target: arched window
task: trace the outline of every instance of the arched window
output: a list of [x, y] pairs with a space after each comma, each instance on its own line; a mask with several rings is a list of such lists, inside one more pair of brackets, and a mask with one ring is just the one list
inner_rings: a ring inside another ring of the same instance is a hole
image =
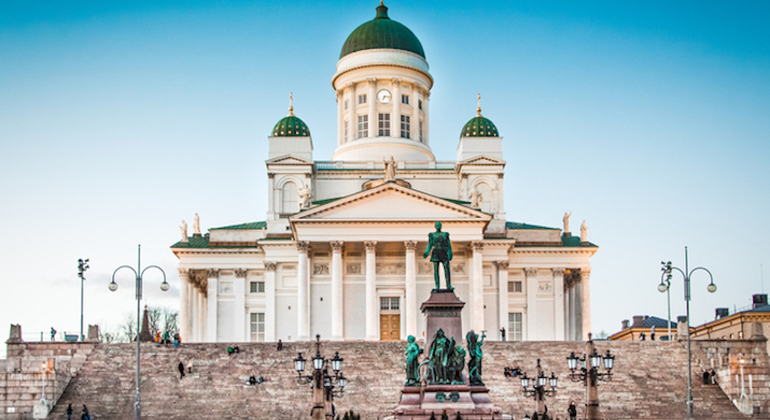
[[292, 182], [288, 182], [284, 184], [281, 190], [281, 204], [282, 202], [281, 211], [282, 214], [291, 214], [295, 213], [299, 211], [299, 205], [298, 190], [296, 184]]

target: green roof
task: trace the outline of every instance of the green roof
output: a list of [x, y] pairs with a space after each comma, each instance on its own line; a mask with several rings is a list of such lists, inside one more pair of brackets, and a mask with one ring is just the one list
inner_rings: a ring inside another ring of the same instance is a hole
[[498, 130], [492, 121], [480, 115], [480, 113], [464, 125], [461, 133], [461, 137], [499, 137]]
[[592, 247], [596, 247], [598, 246], [590, 242], [583, 244], [581, 241], [579, 236], [570, 236], [562, 235], [562, 245], [569, 247], [578, 247], [583, 246]]
[[520, 230], [523, 229], [532, 229], [553, 230], [559, 230], [558, 228], [554, 228], [534, 225], [523, 223], [507, 221], [506, 224], [506, 229]]
[[278, 121], [272, 132], [272, 137], [310, 137], [309, 127], [299, 118], [291, 114]]
[[194, 236], [188, 237], [188, 242], [178, 242], [171, 246], [171, 248], [207, 248], [209, 243], [209, 235], [203, 236]]
[[376, 8], [377, 13], [374, 19], [364, 23], [354, 30], [347, 39], [342, 48], [340, 55], [340, 59], [349, 54], [362, 50], [383, 48], [386, 49], [397, 49], [411, 52], [425, 58], [425, 54], [422, 46], [420, 42], [413, 32], [404, 25], [389, 18], [387, 12], [388, 8], [382, 4]]
[[255, 222], [245, 223], [241, 224], [228, 226], [215, 228], [211, 228], [210, 230], [225, 229], [231, 229], [235, 230], [242, 229], [263, 229], [267, 226], [265, 221], [259, 221]]

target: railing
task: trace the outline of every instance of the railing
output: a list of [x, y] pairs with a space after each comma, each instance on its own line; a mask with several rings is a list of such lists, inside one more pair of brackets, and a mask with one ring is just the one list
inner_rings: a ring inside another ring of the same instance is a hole
[[26, 342], [67, 342], [78, 341], [79, 333], [77, 332], [58, 332], [54, 335], [55, 339], [52, 339], [50, 331], [43, 331], [39, 332], [22, 332], [22, 340]]
[[[384, 170], [384, 164], [379, 162], [371, 161], [315, 161], [316, 170]], [[454, 170], [456, 163], [452, 161], [433, 161], [411, 162], [408, 161], [404, 162], [398, 162], [399, 170], [419, 170], [423, 169]]]

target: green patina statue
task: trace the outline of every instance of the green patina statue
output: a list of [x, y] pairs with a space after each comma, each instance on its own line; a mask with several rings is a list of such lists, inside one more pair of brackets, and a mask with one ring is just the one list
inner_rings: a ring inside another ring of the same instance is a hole
[[406, 362], [406, 373], [407, 381], [404, 386], [420, 386], [419, 359], [419, 355], [423, 353], [423, 350], [419, 348], [418, 344], [415, 341], [415, 337], [410, 335], [408, 338], [408, 343], [405, 350]]
[[483, 354], [482, 349], [483, 341], [486, 336], [484, 330], [480, 339], [478, 335], [472, 330], [466, 334], [466, 339], [468, 346], [469, 359], [468, 364], [468, 369], [469, 381], [471, 386], [485, 386], [481, 379], [482, 371], [482, 360]]
[[462, 372], [465, 365], [465, 357], [466, 353], [462, 346], [455, 345], [455, 341], [452, 337], [451, 345], [451, 349], [447, 368], [449, 381], [452, 385], [465, 383], [462, 377]]
[[440, 290], [439, 269], [439, 263], [443, 264], [445, 275], [447, 290], [453, 290], [450, 278], [450, 262], [453, 258], [451, 244], [448, 233], [440, 231], [442, 226], [440, 222], [435, 222], [436, 232], [429, 233], [429, 239], [427, 248], [424, 254], [423, 258], [427, 258], [430, 253], [431, 258], [430, 261], [433, 262], [434, 268], [435, 289]]
[[429, 378], [431, 384], [444, 384], [449, 383], [447, 367], [449, 357], [451, 349], [451, 342], [445, 335], [443, 329], [439, 328], [436, 333], [430, 347], [429, 353], [428, 364], [430, 373]]

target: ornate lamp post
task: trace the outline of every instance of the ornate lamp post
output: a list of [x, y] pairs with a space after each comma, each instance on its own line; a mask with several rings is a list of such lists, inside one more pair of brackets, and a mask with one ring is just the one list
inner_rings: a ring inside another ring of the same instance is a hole
[[[555, 396], [558, 379], [553, 372], [552, 372], [550, 377], [546, 377], [540, 365], [540, 359], [537, 359], [536, 374], [535, 378], [528, 378], [525, 372], [521, 373], [521, 384], [523, 388], [523, 394], [526, 396], [531, 396], [535, 398], [536, 404], [536, 413], [541, 416], [544, 412], [545, 406], [544, 396]], [[532, 389], [530, 390], [527, 388], [532, 380]], [[550, 385], [551, 389], [546, 389], [547, 382]]]
[[[614, 366], [614, 362], [615, 356], [611, 356], [609, 349], [604, 356], [598, 353], [591, 338], [590, 332], [586, 347], [587, 352], [580, 358], [573, 352], [567, 357], [568, 365], [570, 372], [570, 379], [574, 382], [582, 381], [586, 387], [586, 420], [600, 420], [598, 392], [598, 380], [610, 381], [612, 377], [612, 370]], [[599, 370], [602, 365], [602, 361], [606, 372], [600, 372]], [[590, 367], [585, 364], [590, 362]], [[581, 365], [578, 369], [578, 361]]]
[[687, 365], [688, 369], [687, 374], [687, 399], [686, 401], [688, 418], [693, 418], [692, 374], [691, 361], [690, 317], [689, 304], [691, 297], [691, 293], [690, 280], [693, 273], [699, 270], [705, 271], [710, 277], [710, 284], [706, 287], [710, 293], [714, 293], [718, 289], [713, 280], [713, 276], [709, 270], [703, 267], [697, 267], [689, 271], [688, 250], [685, 246], [685, 270], [672, 266], [672, 262], [661, 262], [661, 282], [657, 289], [662, 292], [669, 290], [673, 270], [677, 271], [683, 276], [684, 282], [684, 297], [686, 304], [687, 332], [687, 357], [688, 361]]
[[117, 291], [118, 285], [115, 281], [115, 274], [121, 269], [126, 268], [132, 271], [135, 276], [135, 288], [137, 304], [137, 311], [136, 348], [136, 373], [135, 396], [135, 417], [137, 420], [141, 419], [140, 379], [140, 345], [139, 334], [141, 326], [141, 306], [142, 292], [143, 276], [146, 271], [151, 268], [157, 268], [163, 275], [163, 281], [160, 286], [161, 291], [168, 291], [170, 287], [166, 280], [165, 272], [159, 267], [155, 265], [149, 266], [141, 270], [141, 244], [138, 247], [138, 264], [136, 270], [128, 265], [124, 265], [117, 268], [113, 273], [111, 282], [108, 287], [110, 291]]
[[[334, 358], [330, 359], [323, 357], [320, 352], [320, 334], [316, 334], [316, 354], [312, 357], [313, 371], [308, 375], [303, 374], [307, 360], [303, 358], [302, 353], [298, 352], [298, 357], [294, 359], [295, 369], [298, 375], [297, 380], [298, 384], [310, 384], [313, 391], [313, 407], [311, 411], [311, 419], [316, 420], [333, 419], [333, 411], [332, 407], [333, 397], [340, 397], [343, 395], [345, 386], [347, 381], [341, 371], [343, 358], [339, 357], [339, 353], [335, 352]], [[329, 374], [328, 369], [331, 365], [333, 376]]]
[[43, 362], [41, 366], [42, 378], [42, 396], [40, 402], [47, 406], [47, 402], [45, 398], [45, 387], [46, 375], [48, 367], [47, 363]]
[[90, 259], [78, 259], [78, 275], [81, 280], [81, 306], [80, 329], [80, 341], [84, 341], [83, 323], [84, 305], [84, 273], [89, 267], [88, 263]]

